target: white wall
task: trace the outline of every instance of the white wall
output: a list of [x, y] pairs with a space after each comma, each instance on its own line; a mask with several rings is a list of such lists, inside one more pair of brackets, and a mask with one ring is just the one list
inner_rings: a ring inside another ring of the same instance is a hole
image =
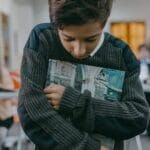
[[34, 25], [45, 22], [51, 22], [49, 20], [48, 5], [48, 0], [33, 0], [33, 4], [34, 16]]
[[19, 68], [22, 54], [22, 51], [28, 36], [33, 26], [33, 8], [32, 1], [30, 0], [0, 0], [0, 11], [4, 13], [9, 16], [10, 28], [10, 65], [10, 69], [17, 69]]
[[13, 34], [14, 41], [14, 44], [17, 44], [15, 43], [16, 41], [14, 40], [17, 40], [18, 45], [14, 46], [18, 49], [16, 49], [16, 54], [19, 54], [17, 55], [19, 60], [17, 61], [21, 61], [20, 55], [21, 57], [23, 50], [23, 49], [28, 37], [31, 30], [33, 26], [33, 10], [32, 5], [28, 2], [23, 1], [25, 2], [23, 3], [16, 3], [15, 6], [15, 15], [13, 16], [14, 30], [13, 28], [14, 34], [13, 32], [14, 36]]
[[10, 12], [11, 8], [10, 10], [12, 4], [12, 0], [0, 0], [0, 11], [6, 13], [6, 14], [10, 13]]

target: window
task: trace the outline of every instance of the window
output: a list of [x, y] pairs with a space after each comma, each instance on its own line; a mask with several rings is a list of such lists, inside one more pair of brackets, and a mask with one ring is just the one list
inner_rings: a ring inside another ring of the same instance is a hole
[[136, 56], [138, 57], [138, 46], [144, 43], [145, 41], [145, 23], [143, 22], [112, 22], [111, 25], [111, 33], [117, 37], [128, 43]]

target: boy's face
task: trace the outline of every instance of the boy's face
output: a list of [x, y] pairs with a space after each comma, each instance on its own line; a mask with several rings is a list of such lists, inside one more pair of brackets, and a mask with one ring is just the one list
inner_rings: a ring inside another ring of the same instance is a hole
[[94, 49], [97, 45], [100, 40], [102, 31], [102, 28], [100, 22], [91, 22], [81, 25], [76, 25], [64, 26], [63, 29], [58, 29], [59, 36], [62, 44], [66, 50], [68, 52], [74, 57], [78, 59], [83, 59], [89, 56], [90, 54]]

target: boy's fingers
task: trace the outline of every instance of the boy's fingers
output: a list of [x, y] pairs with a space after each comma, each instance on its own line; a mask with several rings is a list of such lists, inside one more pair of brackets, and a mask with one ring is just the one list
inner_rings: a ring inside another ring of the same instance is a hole
[[59, 106], [53, 106], [54, 109], [57, 110], [59, 109]]
[[60, 100], [60, 95], [56, 93], [51, 93], [53, 94], [46, 94], [46, 97], [51, 100]]
[[103, 145], [102, 145], [100, 149], [101, 150], [111, 150], [109, 148]]
[[51, 92], [51, 87], [49, 86], [47, 87], [43, 90], [45, 94], [47, 94]]
[[48, 100], [48, 102], [54, 106], [59, 106], [60, 102], [57, 100]]
[[56, 84], [51, 83], [53, 84], [51, 84], [45, 88], [44, 88], [43, 92], [44, 90], [44, 93], [48, 93], [52, 92], [53, 88], [55, 85]]
[[52, 100], [51, 102], [55, 107], [55, 105], [59, 105], [59, 101], [57, 100]]

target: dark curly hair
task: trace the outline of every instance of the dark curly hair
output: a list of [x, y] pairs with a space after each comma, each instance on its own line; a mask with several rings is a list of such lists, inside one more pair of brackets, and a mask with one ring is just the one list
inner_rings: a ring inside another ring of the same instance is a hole
[[103, 24], [101, 25], [104, 26], [110, 14], [112, 6], [113, 0], [49, 0], [49, 10], [50, 18], [51, 22], [55, 23], [55, 25], [59, 28], [63, 28], [64, 26], [73, 25], [79, 25], [84, 24], [91, 21], [99, 21]]

